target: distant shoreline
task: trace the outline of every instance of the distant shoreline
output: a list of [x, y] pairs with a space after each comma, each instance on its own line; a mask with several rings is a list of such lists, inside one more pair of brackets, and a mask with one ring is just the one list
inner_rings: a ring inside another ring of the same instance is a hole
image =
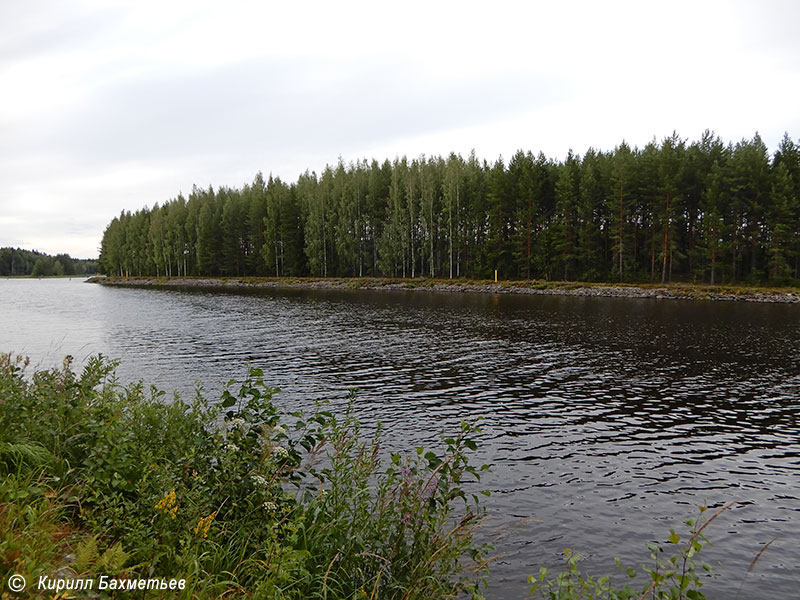
[[774, 303], [800, 303], [800, 288], [762, 288], [751, 286], [672, 284], [661, 285], [649, 284], [608, 284], [604, 283], [532, 281], [502, 281], [497, 283], [484, 280], [361, 278], [261, 277], [96, 277], [89, 278], [87, 282], [115, 286], [134, 287], [220, 289], [346, 289], [419, 291], [461, 293], [487, 293], [611, 297], [683, 300], [699, 300]]

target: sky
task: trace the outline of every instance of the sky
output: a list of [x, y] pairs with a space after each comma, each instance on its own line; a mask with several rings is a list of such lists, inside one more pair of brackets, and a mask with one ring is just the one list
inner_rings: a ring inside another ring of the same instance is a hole
[[760, 134], [772, 153], [786, 131], [796, 141], [800, 135], [800, 35], [800, 3], [794, 1], [546, 2], [415, 2], [300, 2], [61, 0], [0, 3], [0, 244], [83, 258], [97, 257], [104, 228], [115, 216], [189, 193], [193, 185], [241, 187], [260, 171], [292, 182], [305, 170], [320, 172], [338, 161], [474, 153], [491, 162], [522, 149], [562, 160], [568, 151], [611, 150], [624, 140], [638, 147], [675, 133], [693, 142], [708, 128], [730, 143]]

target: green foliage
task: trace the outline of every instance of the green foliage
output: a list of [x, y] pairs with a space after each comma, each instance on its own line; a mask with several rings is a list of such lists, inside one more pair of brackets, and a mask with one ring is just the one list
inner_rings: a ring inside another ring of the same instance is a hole
[[321, 404], [312, 416], [280, 414], [257, 368], [240, 384], [230, 383], [217, 404], [209, 405], [198, 395], [191, 405], [139, 384], [121, 387], [114, 380], [115, 364], [101, 357], [92, 359], [80, 375], [72, 370], [69, 357], [61, 368], [25, 376], [24, 363], [5, 355], [0, 362], [0, 464], [7, 474], [0, 486], [0, 555], [9, 574], [22, 568], [18, 559], [25, 552], [27, 578], [50, 573], [63, 566], [63, 555], [43, 547], [43, 541], [54, 528], [64, 528], [74, 556], [69, 567], [77, 573], [185, 577], [190, 584], [185, 597], [214, 598], [221, 594], [260, 598], [423, 598], [453, 596], [465, 591], [476, 593], [486, 566], [472, 535], [484, 512], [477, 499], [466, 492], [481, 472], [468, 460], [478, 429], [464, 422], [457, 436], [445, 440], [441, 454], [420, 448], [410, 456], [393, 455], [387, 465], [381, 458], [378, 435], [363, 441], [358, 423], [349, 412], [340, 418]]
[[54, 567], [63, 565], [65, 555], [79, 537], [79, 533], [66, 525], [73, 507], [71, 500], [67, 494], [58, 495], [41, 479], [34, 477], [22, 477], [11, 475], [0, 480], [0, 577], [4, 582], [14, 573], [23, 575], [29, 583], [43, 573], [52, 572]]
[[647, 545], [652, 563], [642, 566], [642, 577], [631, 567], [624, 568], [617, 558], [617, 566], [629, 581], [620, 587], [615, 587], [610, 576], [596, 577], [584, 574], [579, 567], [580, 555], [569, 549], [565, 550], [566, 563], [562, 571], [553, 577], [546, 568], [542, 568], [537, 576], [529, 576], [530, 595], [552, 600], [628, 600], [650, 598], [654, 600], [705, 600], [706, 596], [700, 590], [715, 573], [709, 564], [701, 562], [698, 569], [697, 555], [708, 542], [703, 532], [718, 516], [731, 507], [731, 503], [723, 506], [710, 516], [706, 514], [707, 507], [699, 506], [699, 518], [690, 518], [685, 522], [689, 529], [685, 540], [671, 528], [665, 543]]
[[97, 271], [97, 260], [72, 259], [68, 254], [59, 254], [54, 257], [35, 251], [24, 250], [17, 248], [4, 247], [0, 249], [0, 276], [32, 276], [37, 277], [54, 276], [91, 275]]
[[40, 444], [23, 442], [15, 443], [0, 442], [0, 474], [5, 475], [32, 471], [44, 468], [51, 463], [53, 458], [50, 452]]
[[130, 557], [123, 549], [121, 542], [115, 542], [100, 553], [97, 536], [90, 536], [78, 542], [75, 548], [74, 559], [71, 566], [76, 572], [86, 575], [111, 575], [115, 576], [121, 574]]
[[[322, 276], [463, 277], [490, 278], [497, 269], [501, 279], [561, 279], [652, 282], [683, 281], [792, 283], [800, 278], [800, 150], [786, 135], [771, 163], [760, 137], [726, 145], [707, 130], [698, 142], [688, 143], [675, 134], [639, 149], [622, 143], [609, 153], [589, 149], [583, 158], [570, 152], [563, 162], [518, 151], [509, 162], [480, 163], [475, 156], [399, 158], [392, 162], [363, 161], [326, 167], [320, 174], [306, 172], [293, 183], [259, 174], [241, 189], [194, 190], [187, 201], [181, 196], [153, 208], [121, 213], [106, 229], [101, 247], [101, 267], [107, 274], [134, 275]], [[69, 262], [59, 258], [40, 262], [37, 273], [62, 268], [69, 274]], [[8, 270], [3, 254], [0, 250], [0, 272]]]
[[[310, 573], [312, 580], [321, 581], [323, 591], [333, 597], [349, 597], [353, 590], [371, 590], [383, 598], [423, 598], [448, 597], [466, 589], [478, 593], [477, 583], [486, 571], [481, 549], [473, 547], [473, 532], [483, 515], [477, 496], [467, 496], [464, 487], [467, 482], [479, 480], [480, 470], [469, 463], [468, 452], [477, 448], [472, 436], [480, 430], [463, 421], [458, 436], [446, 439], [444, 453], [438, 454], [420, 447], [410, 456], [392, 454], [390, 467], [383, 470], [379, 456], [379, 432], [369, 441], [360, 440], [358, 424], [348, 413], [341, 423], [331, 415], [329, 444], [336, 451], [328, 453], [325, 468], [319, 472], [319, 489], [313, 511], [308, 515], [305, 528], [306, 550], [318, 559]], [[461, 560], [468, 555], [474, 565], [467, 571]]]

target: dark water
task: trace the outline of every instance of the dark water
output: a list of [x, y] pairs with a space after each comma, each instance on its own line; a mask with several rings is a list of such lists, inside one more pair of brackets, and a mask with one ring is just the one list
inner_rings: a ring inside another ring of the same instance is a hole
[[[487, 505], [493, 517], [485, 529], [502, 555], [492, 566], [489, 598], [513, 599], [526, 597], [526, 575], [558, 566], [560, 552], [567, 547], [581, 551], [588, 569], [602, 573], [615, 573], [614, 556], [635, 567], [645, 562], [647, 541], [661, 542], [702, 504], [714, 507], [733, 500], [740, 502], [706, 530], [713, 545], [700, 555], [724, 575], [703, 588], [709, 598], [800, 598], [800, 306], [563, 297], [534, 297], [403, 292], [291, 290], [248, 295], [110, 288], [64, 280], [1, 280], [0, 285], [0, 350], [31, 354], [35, 362], [49, 367], [69, 352], [79, 361], [98, 351], [123, 360], [118, 374], [189, 394], [196, 380], [213, 396], [229, 378], [243, 376], [247, 363], [264, 369], [266, 379], [283, 390], [278, 399], [284, 407], [309, 406], [314, 398], [345, 399], [348, 388], [358, 387], [357, 410], [363, 422], [383, 421], [388, 444], [397, 450], [435, 441], [465, 417], [485, 417], [480, 458], [494, 467], [483, 483], [494, 492]], [[748, 566], [764, 544], [776, 538], [749, 573]]]

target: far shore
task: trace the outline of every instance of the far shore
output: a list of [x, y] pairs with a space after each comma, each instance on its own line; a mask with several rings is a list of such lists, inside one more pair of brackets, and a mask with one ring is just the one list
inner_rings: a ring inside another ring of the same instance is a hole
[[87, 282], [116, 286], [169, 288], [246, 289], [272, 288], [287, 289], [342, 289], [422, 291], [433, 292], [555, 295], [690, 300], [733, 301], [772, 303], [800, 303], [800, 288], [773, 288], [750, 286], [694, 284], [619, 284], [576, 282], [561, 282], [538, 280], [498, 282], [483, 280], [414, 278], [410, 279], [364, 277], [360, 278], [264, 277], [109, 277], [95, 276]]

